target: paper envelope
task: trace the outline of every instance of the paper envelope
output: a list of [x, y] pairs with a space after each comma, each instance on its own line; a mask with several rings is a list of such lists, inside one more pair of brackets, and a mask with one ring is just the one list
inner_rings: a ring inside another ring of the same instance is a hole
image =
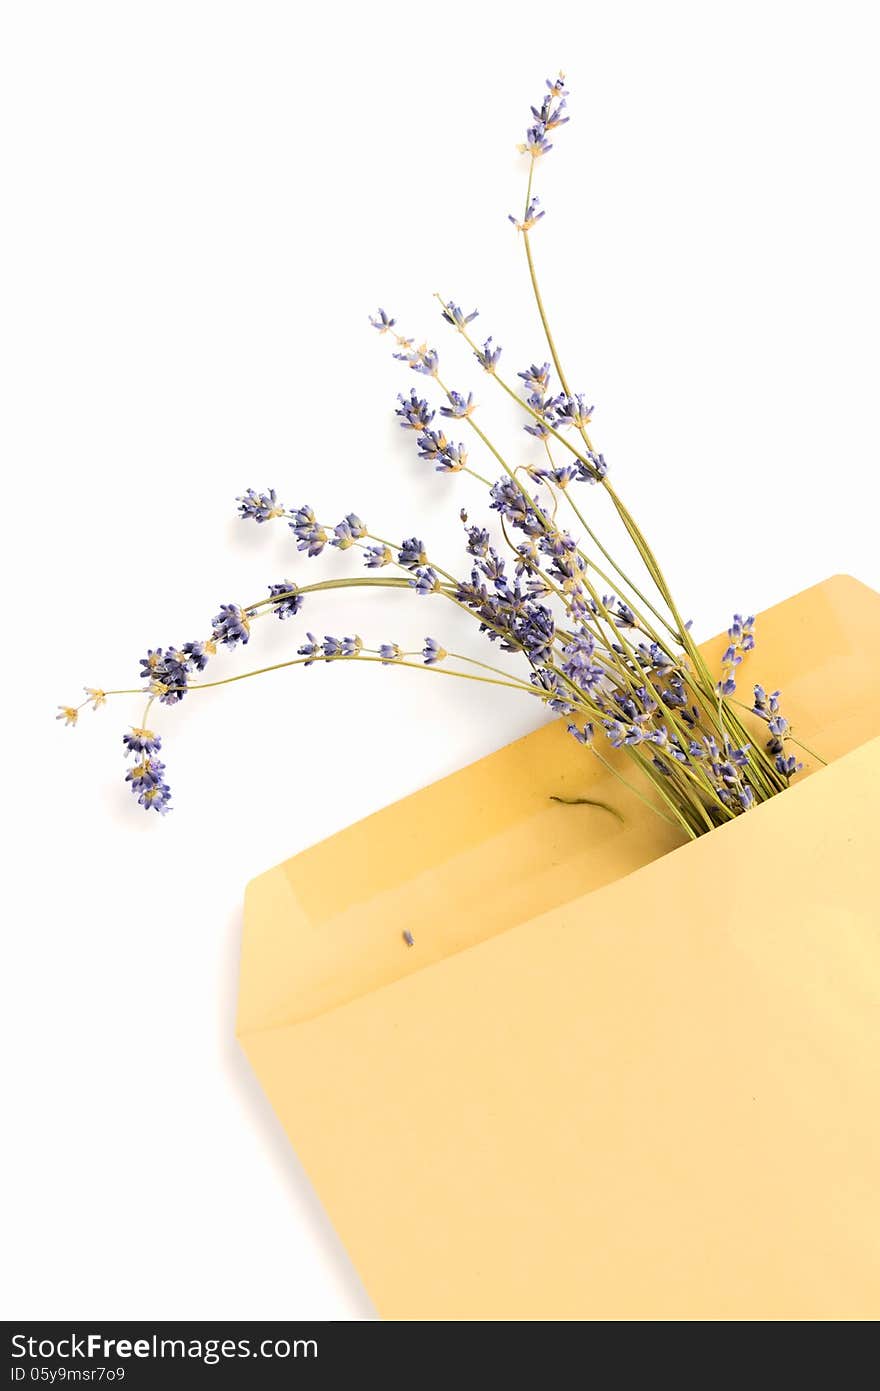
[[[382, 1317], [403, 1319], [872, 1319], [880, 1316], [880, 916], [876, 872], [880, 857], [880, 596], [848, 577], [835, 577], [763, 614], [739, 685], [780, 686], [794, 732], [830, 762], [772, 801], [691, 844], [629, 798], [557, 721], [339, 834], [252, 881], [246, 897], [238, 1023], [240, 1041]], [[595, 807], [554, 804], [551, 795], [592, 797], [620, 805], [625, 823]], [[715, 669], [727, 639], [703, 647]]]

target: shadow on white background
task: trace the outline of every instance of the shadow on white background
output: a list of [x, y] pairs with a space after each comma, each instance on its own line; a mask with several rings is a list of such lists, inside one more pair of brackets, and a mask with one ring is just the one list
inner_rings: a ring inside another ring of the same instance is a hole
[[[252, 1127], [260, 1139], [267, 1170], [266, 1179], [286, 1194], [292, 1210], [295, 1230], [305, 1233], [327, 1267], [331, 1269], [350, 1318], [366, 1320], [378, 1317], [360, 1279], [313, 1189], [309, 1179], [235, 1037], [239, 961], [243, 915], [240, 910], [231, 915], [225, 936], [226, 989], [218, 1004], [220, 1030], [219, 1047], [225, 1072], [241, 1106], [244, 1123]], [[296, 1310], [291, 1309], [288, 1318], [297, 1318]]]

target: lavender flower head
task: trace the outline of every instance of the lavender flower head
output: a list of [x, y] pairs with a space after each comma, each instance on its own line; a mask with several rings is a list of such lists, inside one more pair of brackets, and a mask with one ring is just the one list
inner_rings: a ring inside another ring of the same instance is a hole
[[260, 494], [249, 488], [242, 496], [236, 499], [239, 504], [239, 514], [242, 519], [255, 521], [261, 524], [285, 514], [285, 507], [279, 503], [274, 488]]
[[427, 429], [434, 417], [434, 412], [429, 406], [427, 401], [419, 397], [417, 392], [412, 388], [409, 397], [398, 395], [399, 407], [396, 411], [401, 427], [421, 431]]
[[393, 317], [389, 317], [381, 306], [377, 311], [376, 316], [369, 316], [369, 322], [382, 334], [389, 332], [394, 328], [396, 321]]
[[213, 640], [232, 649], [239, 644], [247, 645], [250, 635], [250, 621], [248, 615], [236, 604], [221, 605], [220, 610], [213, 620]]
[[443, 307], [442, 316], [444, 320], [461, 331], [478, 316], [478, 311], [474, 310], [469, 314], [464, 314], [460, 307], [450, 301]]
[[289, 524], [297, 540], [297, 550], [306, 552], [310, 558], [321, 554], [328, 541], [328, 536], [325, 528], [319, 524], [311, 507], [305, 505], [295, 511]]
[[426, 637], [422, 652], [423, 660], [426, 665], [433, 665], [445, 660], [448, 654], [444, 648], [432, 637]]
[[456, 391], [450, 391], [448, 398], [448, 405], [441, 407], [440, 414], [449, 418], [464, 419], [471, 415], [475, 407], [472, 392], [465, 397]]
[[[532, 197], [529, 202], [523, 217], [519, 218], [512, 214], [508, 214], [508, 220], [521, 232], [529, 232], [545, 215], [545, 210], [540, 207], [540, 201], [539, 197]], [[548, 149], [553, 147], [547, 145]]]
[[281, 621], [294, 616], [301, 610], [303, 599], [297, 586], [290, 581], [285, 579], [269, 586], [269, 593], [275, 602], [271, 606], [272, 611]]

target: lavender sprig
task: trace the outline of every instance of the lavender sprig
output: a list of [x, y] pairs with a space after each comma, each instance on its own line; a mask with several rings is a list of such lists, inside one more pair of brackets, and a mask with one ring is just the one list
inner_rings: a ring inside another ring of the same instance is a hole
[[[785, 788], [802, 766], [788, 748], [794, 736], [774, 694], [756, 685], [751, 713], [768, 731], [765, 743], [749, 738], [733, 700], [740, 668], [755, 645], [755, 619], [735, 615], [717, 679], [694, 644], [651, 547], [609, 480], [607, 463], [590, 439], [594, 410], [585, 393], [573, 390], [560, 359], [538, 283], [530, 236], [546, 213], [532, 186], [537, 165], [554, 147], [554, 136], [569, 120], [565, 80], [560, 73], [531, 107], [521, 151], [529, 160], [522, 214], [509, 218], [520, 233], [549, 361], [534, 361], [508, 382], [494, 336], [475, 342], [470, 329], [478, 314], [439, 296], [443, 321], [463, 339], [481, 369], [520, 410], [529, 439], [503, 451], [477, 418], [473, 392], [444, 382], [438, 350], [399, 331], [396, 319], [381, 307], [369, 320], [375, 330], [392, 343], [393, 355], [423, 379], [422, 387], [398, 394], [395, 417], [415, 438], [416, 456], [439, 473], [485, 486], [487, 516], [472, 523], [464, 507], [464, 573], [443, 565], [418, 533], [396, 541], [374, 533], [354, 510], [335, 523], [322, 520], [309, 504], [288, 509], [273, 490], [246, 489], [236, 500], [240, 519], [262, 526], [278, 519], [287, 522], [299, 560], [315, 560], [331, 550], [358, 560], [360, 575], [305, 583], [287, 578], [270, 583], [254, 602], [220, 604], [205, 638], [146, 651], [137, 690], [147, 699], [143, 718], [122, 738], [129, 764], [125, 778], [141, 807], [166, 814], [171, 796], [161, 759], [162, 738], [148, 723], [153, 704], [172, 708], [192, 693], [282, 668], [356, 662], [425, 671], [521, 691], [566, 719], [572, 737], [663, 817], [692, 838], [743, 813]], [[251, 672], [202, 679], [219, 652], [248, 647], [260, 618], [297, 619], [316, 595], [349, 587], [395, 589], [465, 612], [494, 650], [521, 664], [520, 672], [450, 651], [439, 637], [429, 636], [413, 650], [395, 641], [369, 648], [358, 634], [298, 637], [294, 657]], [[584, 496], [609, 503], [639, 556], [645, 577], [634, 583], [600, 539], [579, 490], [586, 483], [596, 490]], [[114, 691], [89, 688], [81, 705], [60, 707], [58, 719], [72, 726], [86, 703], [98, 709]], [[620, 762], [627, 759], [643, 779], [641, 788], [622, 776]], [[618, 751], [610, 762], [598, 746]]]

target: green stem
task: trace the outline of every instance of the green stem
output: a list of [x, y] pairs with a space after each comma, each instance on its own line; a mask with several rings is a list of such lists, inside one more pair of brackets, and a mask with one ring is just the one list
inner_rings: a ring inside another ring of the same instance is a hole
[[[823, 766], [828, 766], [828, 760], [825, 759], [809, 746], [799, 739], [788, 730], [785, 733], [785, 740], [793, 743], [804, 752]], [[750, 713], [755, 714], [753, 708], [747, 704], [731, 697], [726, 697], [729, 702]]]
[[695, 838], [689, 827], [682, 820], [680, 816], [671, 817], [657, 807], [622, 774], [591, 744], [591, 750], [602, 766], [618, 780], [630, 793], [636, 797], [656, 815], [665, 820], [668, 824], [682, 826], [692, 838]]
[[[538, 284], [530, 243], [530, 233], [524, 230], [522, 234], [533, 292], [550, 353], [561, 385], [567, 397], [572, 395], [556, 348]], [[592, 447], [587, 440], [587, 448]]]
[[[677, 631], [646, 597], [631, 579], [618, 565], [589, 525], [571, 496], [568, 488], [563, 490], [565, 497], [585, 531], [593, 543], [628, 587], [666, 629], [673, 639], [680, 640], [680, 636]], [[594, 570], [608, 584], [615, 588], [615, 582], [596, 565], [595, 561], [590, 561]], [[650, 635], [663, 646], [655, 631]], [[667, 655], [672, 655], [664, 645]]]
[[[525, 690], [529, 695], [544, 699], [544, 693], [522, 683], [455, 671], [444, 667], [397, 660], [387, 661], [381, 657], [357, 654], [330, 656], [316, 655], [309, 657], [301, 657], [209, 682], [189, 683], [185, 689], [189, 691], [211, 689], [235, 683], [253, 677], [292, 667], [320, 662], [326, 664], [344, 661], [356, 661], [364, 663], [378, 663], [386, 666], [401, 667], [493, 685], [515, 690]], [[116, 695], [143, 694], [143, 688], [108, 690], [106, 696]], [[172, 692], [179, 688], [169, 687]]]

